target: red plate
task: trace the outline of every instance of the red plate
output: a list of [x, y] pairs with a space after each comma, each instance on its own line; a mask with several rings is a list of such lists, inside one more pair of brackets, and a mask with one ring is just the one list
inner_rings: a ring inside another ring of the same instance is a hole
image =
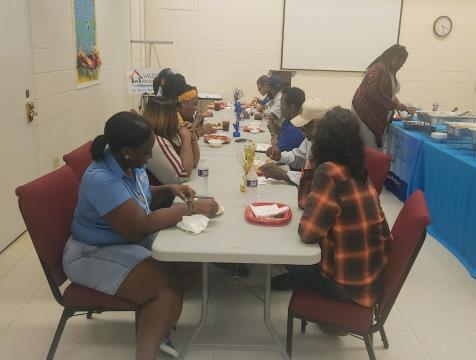
[[[256, 217], [252, 210], [250, 206], [245, 207], [244, 215], [246, 220], [247, 221], [254, 224], [272, 226], [280, 226], [289, 223], [292, 217], [292, 212], [290, 208], [285, 212], [279, 215], [279, 217], [267, 218], [262, 218]], [[263, 202], [255, 202], [251, 205], [256, 206], [271, 205], [276, 204], [280, 208], [288, 205], [279, 203]]]
[[249, 130], [256, 129], [260, 132], [264, 132], [265, 131], [259, 128], [255, 127], [244, 126], [243, 129], [243, 131], [248, 132], [249, 132], [251, 131]]
[[223, 144], [229, 144], [230, 142], [230, 137], [226, 136], [226, 135], [208, 134], [204, 136], [204, 142], [207, 143], [209, 139], [213, 139], [222, 140], [223, 142]]

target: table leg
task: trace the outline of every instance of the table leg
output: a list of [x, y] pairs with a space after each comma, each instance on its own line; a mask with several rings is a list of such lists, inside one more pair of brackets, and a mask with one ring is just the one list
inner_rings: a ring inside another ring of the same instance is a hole
[[178, 359], [180, 360], [184, 359], [189, 351], [192, 344], [193, 343], [205, 324], [207, 318], [208, 306], [208, 263], [202, 263], [202, 298], [201, 315], [200, 319], [193, 332], [189, 339], [180, 352]]
[[290, 360], [290, 358], [286, 352], [271, 322], [270, 316], [271, 280], [271, 265], [266, 263], [265, 288], [264, 315], [264, 321], [268, 330], [268, 331], [282, 356], [284, 360]]

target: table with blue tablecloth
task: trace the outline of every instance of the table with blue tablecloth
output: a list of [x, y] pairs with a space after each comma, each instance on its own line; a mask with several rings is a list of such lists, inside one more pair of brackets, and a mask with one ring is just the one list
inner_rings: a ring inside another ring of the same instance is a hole
[[394, 159], [385, 186], [403, 201], [416, 189], [423, 189], [432, 220], [428, 232], [454, 254], [474, 277], [476, 277], [476, 154], [469, 148], [455, 148], [444, 143], [436, 143], [424, 132], [405, 130], [400, 122], [395, 122], [390, 125], [387, 140], [387, 151]]

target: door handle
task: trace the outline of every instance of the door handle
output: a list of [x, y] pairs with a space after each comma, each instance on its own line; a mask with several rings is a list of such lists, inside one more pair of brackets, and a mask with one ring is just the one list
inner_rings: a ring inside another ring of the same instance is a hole
[[32, 122], [34, 118], [34, 117], [38, 115], [37, 111], [35, 111], [35, 106], [33, 102], [28, 100], [27, 101], [25, 105], [26, 109], [26, 113], [28, 122]]
[[26, 88], [25, 93], [26, 101], [25, 106], [26, 114], [28, 122], [30, 123], [33, 121], [34, 117], [38, 115], [38, 114], [35, 110], [35, 106], [33, 102], [33, 101], [30, 100], [30, 90]]

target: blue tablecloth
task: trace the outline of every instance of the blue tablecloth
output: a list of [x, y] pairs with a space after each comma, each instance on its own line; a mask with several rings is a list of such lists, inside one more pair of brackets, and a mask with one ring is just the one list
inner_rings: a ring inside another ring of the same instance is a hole
[[[395, 160], [392, 166], [392, 173], [387, 180], [387, 186], [393, 193], [397, 189], [396, 195], [404, 201], [415, 189], [423, 189], [432, 220], [429, 233], [454, 254], [474, 277], [476, 277], [476, 157], [471, 149], [454, 149], [445, 144], [435, 143], [421, 132], [403, 130], [401, 123], [393, 123], [390, 127], [388, 142], [388, 152], [394, 156]], [[395, 176], [401, 180], [399, 187], [391, 188], [395, 181], [391, 176]], [[406, 186], [406, 196], [402, 196], [401, 188]]]
[[415, 169], [425, 136], [422, 132], [411, 132], [404, 130], [401, 122], [394, 122], [388, 129], [386, 150], [393, 158], [388, 176], [385, 183], [387, 189], [394, 193], [403, 203], [408, 195], [408, 184], [412, 181], [412, 177], [415, 173]]

